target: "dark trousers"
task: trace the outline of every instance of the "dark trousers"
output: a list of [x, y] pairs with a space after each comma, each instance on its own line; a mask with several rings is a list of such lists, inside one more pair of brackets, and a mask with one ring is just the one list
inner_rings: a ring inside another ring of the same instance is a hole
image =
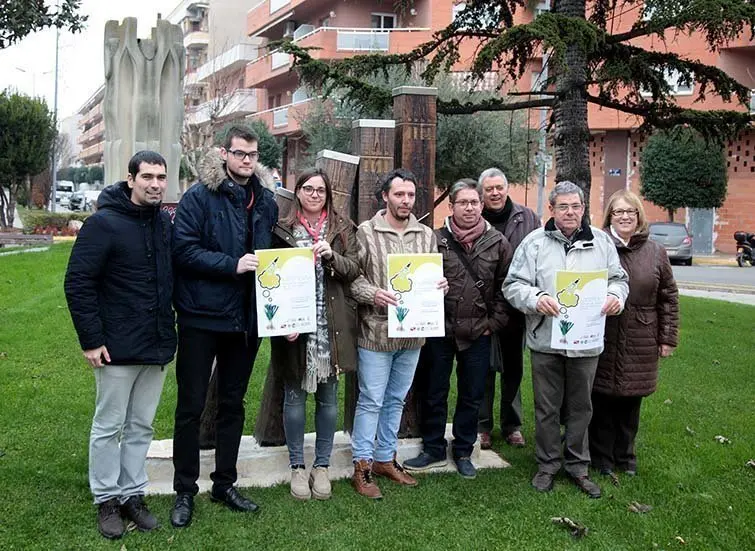
[[555, 474], [560, 470], [562, 463], [562, 444], [560, 430], [561, 425], [565, 425], [565, 436], [563, 444], [563, 461], [566, 472], [574, 477], [586, 476], [590, 460], [588, 438], [588, 429], [592, 414], [591, 392], [599, 357], [570, 358], [559, 354], [550, 354], [531, 351], [532, 374], [536, 424], [535, 428], [536, 448], [536, 457], [540, 471]]
[[420, 414], [420, 431], [423, 439], [424, 451], [434, 457], [445, 458], [447, 443], [445, 439], [445, 431], [448, 408], [448, 397], [454, 357], [457, 361], [456, 371], [457, 379], [457, 401], [453, 419], [453, 458], [470, 457], [477, 437], [477, 421], [490, 359], [490, 336], [481, 336], [468, 348], [462, 351], [457, 350], [453, 338], [428, 338], [426, 344], [429, 354], [429, 368], [423, 375], [424, 389]]
[[205, 403], [213, 362], [216, 357], [218, 405], [217, 403], [215, 469], [211, 476], [214, 489], [221, 492], [233, 485], [237, 478], [236, 465], [244, 421], [244, 398], [255, 359], [259, 342], [255, 335], [248, 336], [243, 333], [220, 333], [179, 325], [176, 368], [177, 390], [173, 451], [174, 477], [174, 491], [196, 494], [198, 490], [197, 480], [199, 476], [199, 433], [200, 419]]
[[[503, 362], [501, 374], [500, 417], [500, 424], [502, 435], [507, 436], [513, 432], [521, 429], [522, 421], [522, 409], [520, 387], [523, 375], [523, 328], [519, 329], [503, 331], [498, 334]], [[480, 409], [478, 421], [478, 432], [492, 432], [494, 427], [494, 411], [495, 389], [497, 369], [491, 366], [487, 376], [484, 396]]]
[[589, 436], [591, 463], [596, 469], [603, 469], [636, 470], [635, 441], [639, 426], [642, 397], [629, 397], [611, 396], [594, 392], [592, 395], [593, 415], [589, 428]]

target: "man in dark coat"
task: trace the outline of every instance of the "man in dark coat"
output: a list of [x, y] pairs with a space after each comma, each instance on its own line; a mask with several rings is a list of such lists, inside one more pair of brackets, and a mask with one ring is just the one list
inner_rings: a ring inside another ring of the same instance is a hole
[[143, 497], [148, 483], [145, 468], [146, 455], [153, 435], [152, 424], [163, 386], [166, 365], [173, 359], [176, 346], [175, 320], [172, 305], [173, 276], [171, 264], [171, 226], [169, 216], [159, 209], [167, 185], [166, 162], [157, 152], [140, 151], [128, 163], [128, 179], [105, 188], [98, 198], [98, 211], [86, 220], [73, 247], [65, 279], [65, 295], [84, 356], [94, 370], [96, 399], [89, 446], [89, 482], [98, 510], [98, 530], [108, 539], [121, 538], [125, 529], [122, 517], [134, 522], [141, 531], [157, 528], [158, 522], [144, 504]]
[[[523, 374], [523, 357], [525, 316], [517, 311], [512, 311], [506, 326], [496, 335], [500, 351], [495, 351], [491, 356], [492, 360], [486, 383], [485, 394], [480, 410], [478, 425], [482, 449], [491, 449], [491, 435], [494, 426], [493, 417], [495, 394], [496, 373], [501, 371], [500, 421], [501, 433], [509, 445], [522, 447], [526, 444], [521, 431], [522, 415], [520, 386]], [[507, 238], [514, 252], [526, 235], [541, 226], [540, 221], [535, 212], [528, 208], [513, 202], [508, 194], [509, 184], [503, 172], [497, 168], [491, 168], [482, 172], [478, 181], [482, 188], [484, 205], [482, 216]]]
[[236, 511], [253, 512], [259, 507], [238, 492], [234, 485], [237, 478], [236, 465], [244, 421], [244, 398], [259, 344], [256, 321], [254, 273], [259, 263], [254, 251], [270, 247], [273, 227], [277, 220], [278, 210], [271, 190], [263, 185], [265, 179], [258, 165], [258, 138], [249, 128], [234, 125], [228, 131], [224, 145], [219, 152], [212, 152], [204, 159], [199, 182], [188, 190], [181, 199], [175, 217], [173, 258], [176, 269], [175, 305], [178, 316], [178, 347], [176, 371], [178, 389], [174, 435], [174, 489], [177, 495], [171, 518], [174, 527], [185, 527], [191, 522], [199, 472], [199, 429], [214, 358], [217, 362], [216, 469], [211, 475], [213, 486], [210, 498]]
[[446, 445], [445, 435], [451, 372], [456, 357], [457, 399], [453, 421], [453, 457], [459, 474], [466, 478], [475, 478], [476, 470], [470, 459], [477, 436], [477, 421], [489, 366], [491, 334], [503, 328], [508, 321], [507, 306], [502, 294], [502, 287], [512, 256], [512, 250], [506, 238], [482, 218], [482, 191], [478, 183], [470, 178], [454, 183], [449, 194], [452, 210], [442, 229], [436, 231], [438, 250], [443, 256], [443, 271], [451, 287], [445, 299], [445, 337], [428, 338], [423, 362], [416, 384], [420, 397], [420, 430], [423, 441], [423, 453], [404, 462], [404, 467], [411, 471], [421, 471], [446, 464]]

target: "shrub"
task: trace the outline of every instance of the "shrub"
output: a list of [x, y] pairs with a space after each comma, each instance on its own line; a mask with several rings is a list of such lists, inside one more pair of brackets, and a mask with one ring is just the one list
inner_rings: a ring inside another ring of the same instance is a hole
[[42, 210], [30, 209], [19, 209], [19, 213], [23, 222], [25, 233], [56, 235], [76, 235], [77, 231], [70, 229], [68, 225], [71, 220], [84, 221], [91, 213], [54, 213]]

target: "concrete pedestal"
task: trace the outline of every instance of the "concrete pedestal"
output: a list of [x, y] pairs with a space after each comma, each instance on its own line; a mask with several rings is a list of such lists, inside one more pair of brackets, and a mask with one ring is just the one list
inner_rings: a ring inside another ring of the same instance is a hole
[[[252, 436], [243, 436], [237, 464], [238, 474], [238, 487], [268, 487], [288, 482], [290, 477], [287, 447], [260, 447]], [[161, 440], [152, 442], [147, 459], [147, 471], [150, 483], [147, 493], [152, 494], [172, 494], [173, 490], [172, 440]], [[339, 431], [335, 436], [334, 445], [329, 472], [331, 480], [350, 478], [353, 472], [351, 446], [349, 435]], [[477, 469], [496, 468], [506, 468], [511, 465], [492, 450], [479, 450], [479, 439], [473, 451], [472, 460]], [[212, 482], [208, 476], [214, 468], [214, 451], [201, 451], [200, 456], [200, 477], [198, 484], [201, 492], [210, 491]], [[400, 439], [397, 453], [399, 462], [417, 456], [421, 450], [421, 439]], [[315, 433], [305, 434], [305, 459], [308, 469], [312, 464], [314, 452]], [[430, 472], [455, 472], [454, 462], [449, 459], [447, 466], [436, 469]], [[452, 440], [450, 423], [446, 430], [446, 439]], [[451, 457], [450, 447], [447, 455]]]

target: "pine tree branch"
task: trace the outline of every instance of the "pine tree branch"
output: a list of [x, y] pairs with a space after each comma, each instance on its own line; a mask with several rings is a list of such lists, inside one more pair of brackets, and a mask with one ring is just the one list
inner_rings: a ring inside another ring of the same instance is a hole
[[449, 115], [472, 114], [481, 111], [512, 111], [532, 108], [553, 107], [556, 102], [555, 98], [542, 98], [533, 100], [517, 102], [509, 102], [504, 99], [488, 99], [476, 103], [470, 102], [462, 103], [455, 99], [448, 101], [438, 100], [437, 105], [437, 112], [440, 114]]

